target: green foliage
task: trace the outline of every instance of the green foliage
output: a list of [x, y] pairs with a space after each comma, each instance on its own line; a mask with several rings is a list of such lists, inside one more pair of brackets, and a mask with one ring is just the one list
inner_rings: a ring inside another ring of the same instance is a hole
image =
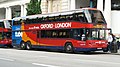
[[41, 11], [41, 5], [40, 7], [41, 3], [41, 0], [37, 1], [39, 0], [31, 0], [30, 3], [29, 2], [26, 9], [27, 11], [27, 15], [32, 15], [39, 14], [43, 13]]

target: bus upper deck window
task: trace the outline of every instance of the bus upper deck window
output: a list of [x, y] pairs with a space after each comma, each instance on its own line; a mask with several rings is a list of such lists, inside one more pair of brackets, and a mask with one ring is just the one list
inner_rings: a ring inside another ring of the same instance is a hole
[[5, 28], [4, 26], [4, 22], [0, 22], [0, 27]]

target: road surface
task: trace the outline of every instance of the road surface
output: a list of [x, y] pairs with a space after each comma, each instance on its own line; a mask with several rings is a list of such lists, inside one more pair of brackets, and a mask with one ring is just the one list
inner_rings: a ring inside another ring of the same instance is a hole
[[0, 48], [0, 67], [120, 67], [120, 54], [118, 53], [119, 54], [114, 54], [99, 52], [92, 53], [86, 54], [82, 53], [70, 54], [66, 53], [54, 52], [45, 51], [28, 50], [30, 51], [26, 50], [22, 50], [12, 49]]

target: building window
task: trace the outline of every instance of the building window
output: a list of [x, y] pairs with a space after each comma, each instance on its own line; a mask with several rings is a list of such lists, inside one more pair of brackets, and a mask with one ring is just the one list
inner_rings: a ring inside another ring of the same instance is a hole
[[120, 10], [120, 0], [111, 0], [111, 9], [114, 10]]
[[90, 7], [97, 8], [97, 0], [90, 0]]

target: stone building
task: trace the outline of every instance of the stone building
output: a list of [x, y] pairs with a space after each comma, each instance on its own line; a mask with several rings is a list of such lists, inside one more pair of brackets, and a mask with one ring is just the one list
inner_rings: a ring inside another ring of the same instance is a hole
[[[114, 34], [120, 34], [120, 28], [119, 24], [120, 26], [119, 20], [120, 22], [119, 16], [120, 18], [120, 0], [42, 0], [41, 4], [42, 12], [43, 13], [47, 13], [56, 12], [69, 10], [78, 9], [82, 7], [93, 7], [98, 9], [102, 11], [106, 20], [108, 24], [108, 27], [111, 28], [112, 28]], [[26, 16], [26, 7], [28, 6], [26, 6], [28, 2], [29, 4], [30, 0], [0, 0], [0, 19], [11, 19], [15, 17], [22, 16]]]

